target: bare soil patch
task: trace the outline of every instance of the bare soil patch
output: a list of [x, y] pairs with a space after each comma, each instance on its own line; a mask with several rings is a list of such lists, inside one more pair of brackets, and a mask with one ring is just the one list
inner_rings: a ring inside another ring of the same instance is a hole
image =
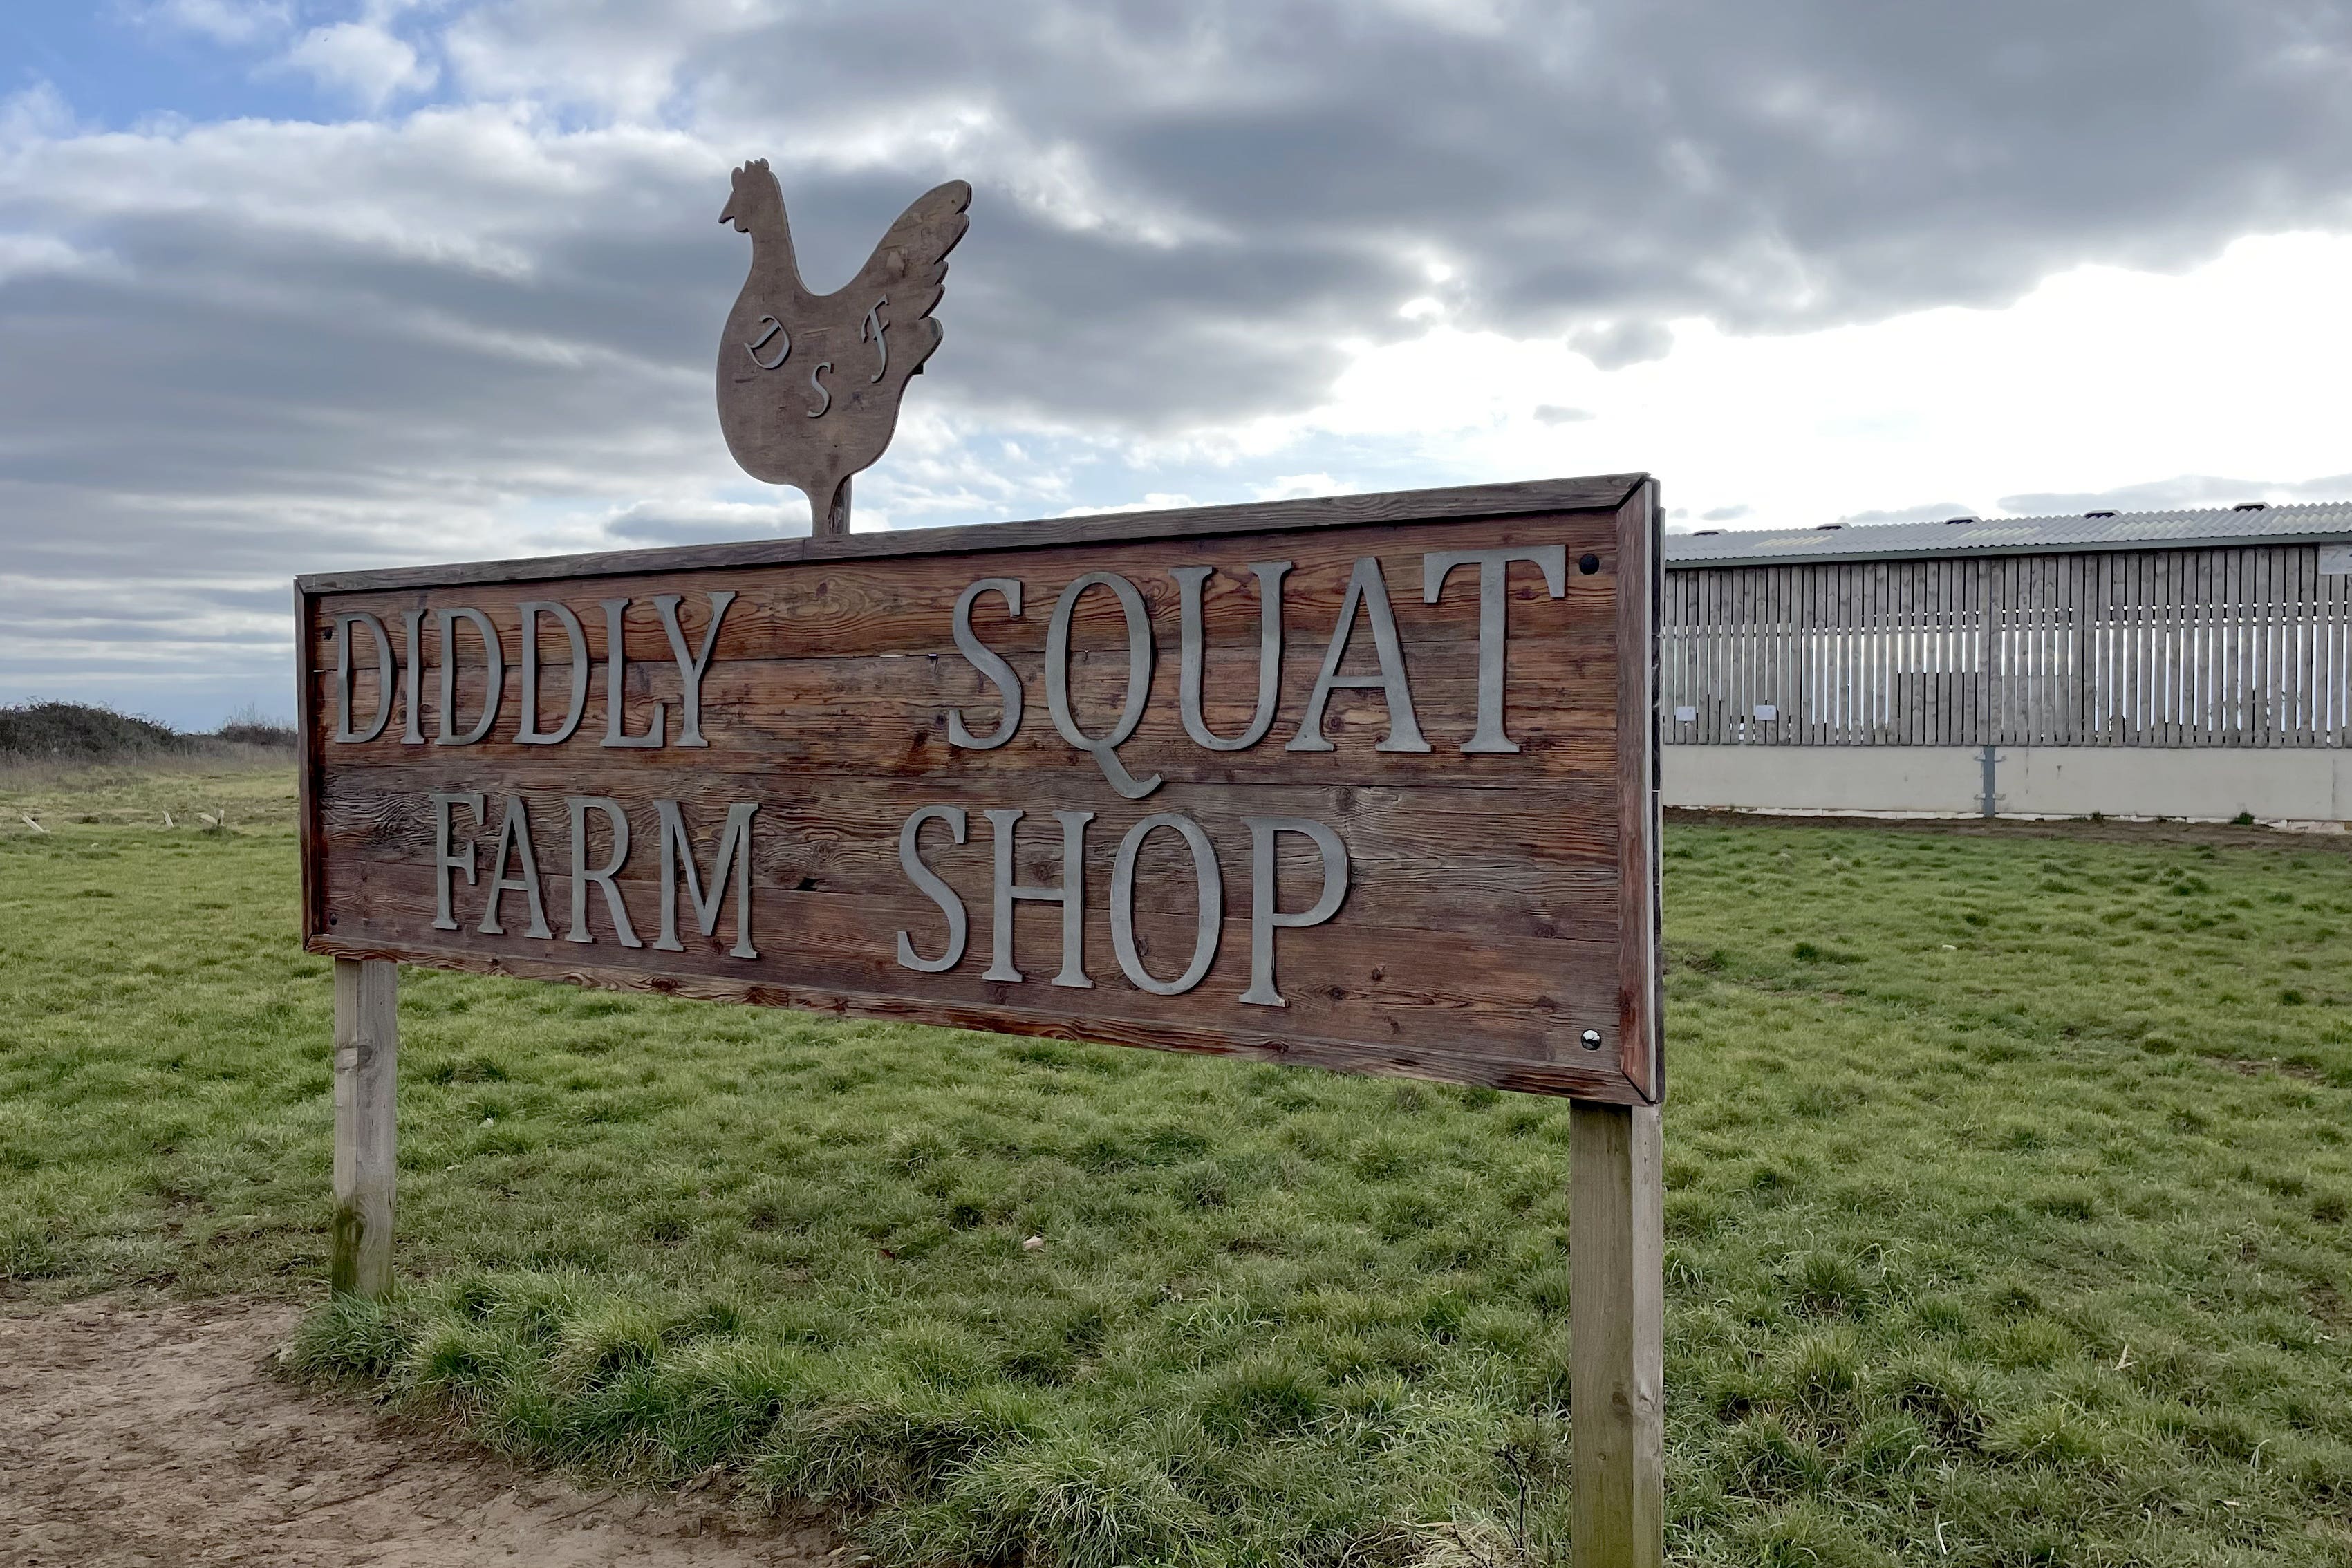
[[576, 1489], [412, 1423], [296, 1387], [273, 1375], [268, 1362], [299, 1315], [289, 1303], [235, 1301], [139, 1308], [98, 1300], [0, 1318], [0, 1563], [14, 1568], [115, 1568], [238, 1564], [242, 1568], [457, 1568], [521, 1563], [546, 1568], [834, 1568], [856, 1555], [822, 1525], [745, 1521], [708, 1493], [669, 1501]]

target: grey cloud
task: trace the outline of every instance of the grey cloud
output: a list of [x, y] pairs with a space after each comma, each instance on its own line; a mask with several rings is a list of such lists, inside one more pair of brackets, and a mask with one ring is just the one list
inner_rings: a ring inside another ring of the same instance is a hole
[[1745, 503], [1711, 509], [1701, 515], [1704, 521], [1717, 522], [1733, 521], [1748, 515], [1753, 509]]
[[596, 520], [653, 489], [721, 489], [738, 481], [711, 441], [709, 385], [678, 362], [680, 339], [709, 339], [730, 289], [720, 258], [648, 241], [683, 218], [637, 190], [591, 225], [575, 209], [609, 196], [588, 181], [555, 179], [512, 226], [541, 228], [520, 267], [485, 265], [482, 241], [502, 238], [478, 214], [412, 213], [405, 231], [333, 212], [332, 171], [377, 195], [417, 178], [415, 136], [371, 132], [326, 149], [292, 131], [266, 138], [249, 161], [173, 138], [124, 138], [49, 153], [60, 168], [0, 161], [0, 227], [33, 223], [105, 247], [113, 267], [20, 278], [0, 290], [0, 700], [32, 690], [191, 689], [183, 722], [206, 722], [224, 691], [283, 706], [293, 574], [304, 571], [414, 557], [475, 558], [602, 544]]
[[1572, 331], [1568, 337], [1568, 345], [1604, 372], [1664, 357], [1673, 347], [1673, 333], [1663, 322], [1633, 318]]
[[[903, 1], [853, 10], [792, 8], [772, 23], [674, 46], [697, 126], [786, 150], [838, 128], [976, 117], [935, 153], [911, 134], [896, 162], [924, 175], [970, 172], [983, 190], [965, 266], [983, 292], [958, 301], [989, 360], [974, 372], [1007, 395], [1069, 412], [1113, 405], [1130, 419], [1214, 417], [1260, 395], [1275, 405], [1311, 394], [1329, 367], [1313, 350], [1335, 329], [1392, 336], [1394, 305], [1423, 289], [1417, 259], [1433, 251], [1455, 262], [1466, 321], [1527, 334], [1558, 331], [1606, 364], [1660, 353], [1665, 319], [1696, 313], [1742, 331], [1805, 328], [1940, 302], [1997, 302], [2073, 261], [2185, 265], [2248, 229], [2343, 221], [2352, 178], [2352, 101], [2340, 91], [2348, 49], [2343, 8], [2175, 0], [2055, 8], [2021, 0], [1968, 7], [1890, 7], [1853, 0], [1765, 6], [1714, 3], [1506, 5], [1496, 28], [1435, 28], [1407, 9], [1347, 4], [1104, 8], [1066, 3], [948, 7]], [[478, 14], [479, 52], [513, 61], [567, 27], [559, 10], [536, 5]], [[1040, 184], [1041, 149], [1067, 159], [1098, 227], [1046, 221], [1047, 202], [1008, 195]], [[1118, 360], [1136, 373], [1105, 384], [1087, 309], [1123, 302], [1136, 327]], [[1183, 238], [1157, 253], [1131, 237], [1153, 221]], [[816, 95], [779, 91], [785, 79], [825, 82]]]
[[2001, 497], [2000, 506], [2004, 512], [2017, 516], [2074, 514], [2095, 510], [2141, 510], [2223, 507], [2249, 501], [2285, 502], [2338, 500], [2352, 493], [2352, 473], [2301, 481], [2254, 481], [2191, 475], [2097, 491], [2024, 493]]
[[1533, 417], [1539, 423], [1549, 426], [1585, 422], [1592, 419], [1596, 416], [1588, 410], [1556, 405], [1540, 405], [1532, 409]]
[[1397, 308], [1434, 293], [1457, 326], [1562, 339], [1606, 364], [1658, 352], [1669, 321], [1704, 316], [1732, 331], [1791, 331], [1946, 302], [1996, 302], [2075, 261], [2185, 266], [2248, 230], [2344, 223], [2352, 170], [2346, 7], [2166, 0], [1915, 7], [1838, 0], [1496, 5], [1493, 26], [1354, 0], [1109, 7], [1067, 0], [739, 7], [626, 0], [502, 0], [401, 12], [395, 26], [444, 72], [445, 92], [517, 99], [519, 108], [442, 109], [385, 126], [236, 125], [94, 136], [0, 106], [0, 237], [41, 264], [0, 272], [0, 614], [18, 628], [113, 600], [162, 607], [120, 633], [124, 647], [216, 642], [221, 658], [275, 672], [269, 602], [296, 571], [390, 559], [506, 554], [733, 527], [675, 496], [765, 505], [727, 462], [711, 426], [709, 356], [747, 253], [716, 220], [730, 163], [775, 158], [810, 276], [822, 288], [850, 274], [903, 204], [940, 177], [974, 180], [973, 227], [949, 277], [945, 345], [917, 390], [891, 466], [858, 492], [877, 520], [1069, 506], [1050, 467], [994, 458], [997, 433], [1047, 431], [1067, 450], [1193, 435], [1312, 405], [1345, 362], [1341, 340], [1391, 341], [1425, 330]]
[[457, 26], [450, 57], [473, 83], [599, 108], [655, 102], [718, 144], [777, 155], [793, 202], [839, 277], [911, 190], [952, 174], [981, 191], [950, 300], [968, 382], [1001, 407], [1161, 426], [1297, 406], [1328, 382], [1335, 334], [1391, 338], [1416, 330], [1394, 308], [1426, 289], [1425, 257], [1451, 261], [1462, 321], [1525, 336], [1557, 331], [1607, 367], [1663, 353], [1668, 319], [1701, 314], [1737, 330], [1790, 331], [1943, 302], [1999, 302], [2074, 261], [2187, 265], [2249, 229], [2344, 221], [2352, 184], [2352, 101], [2338, 90], [2352, 47], [2343, 8], [2171, 0], [2059, 7], [2013, 0], [1964, 8], [1811, 3], [1503, 4], [1494, 27], [1434, 26], [1422, 8], [1341, 3], [1105, 7], [1059, 0], [975, 6], [899, 0], [853, 8], [787, 5], [771, 12], [524, 0], [478, 8]]
[[807, 534], [811, 531], [805, 513], [789, 519], [784, 504], [766, 506], [692, 501], [634, 503], [612, 516], [604, 528], [615, 540], [647, 545], [681, 544], [730, 539], [760, 539]]

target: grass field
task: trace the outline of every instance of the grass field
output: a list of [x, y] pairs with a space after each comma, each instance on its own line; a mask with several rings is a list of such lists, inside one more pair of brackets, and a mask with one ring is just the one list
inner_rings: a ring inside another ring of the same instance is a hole
[[[751, 1496], [808, 1497], [842, 1509], [885, 1562], [1381, 1564], [1551, 1562], [1562, 1552], [1566, 1492], [1566, 1105], [1266, 1067], [866, 1025], [413, 972], [403, 982], [401, 1296], [392, 1308], [315, 1312], [299, 1347], [308, 1374], [445, 1410], [488, 1443], [541, 1460], [663, 1483], [724, 1465]], [[1736, 826], [1676, 825], [1667, 834], [1670, 1546], [1680, 1562], [1790, 1564], [2345, 1564], [2352, 1556], [2352, 862], [2342, 842]], [[106, 1289], [322, 1293], [329, 1143], [328, 964], [296, 950], [284, 781], [125, 776], [107, 793], [51, 778], [0, 794], [0, 1293], [37, 1300]], [[186, 810], [234, 798], [229, 835], [189, 828]]]

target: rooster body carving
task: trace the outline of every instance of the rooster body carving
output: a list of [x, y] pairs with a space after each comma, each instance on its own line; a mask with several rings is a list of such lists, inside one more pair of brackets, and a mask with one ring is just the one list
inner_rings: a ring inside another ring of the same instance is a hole
[[943, 331], [931, 313], [942, 295], [947, 256], [967, 230], [971, 186], [961, 180], [941, 184], [902, 213], [850, 284], [832, 294], [815, 295], [806, 288], [797, 265], [780, 185], [763, 159], [734, 170], [731, 196], [719, 219], [751, 237], [750, 272], [722, 331], [718, 353], [717, 398], [721, 427], [730, 452], [747, 472], [764, 482], [793, 485], [808, 494], [816, 534], [846, 532], [850, 476], [877, 460], [890, 440], [906, 385], [939, 345]]

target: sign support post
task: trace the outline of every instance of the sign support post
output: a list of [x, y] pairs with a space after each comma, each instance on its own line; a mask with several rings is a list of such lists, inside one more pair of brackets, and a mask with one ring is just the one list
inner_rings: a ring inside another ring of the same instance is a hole
[[1659, 1108], [1572, 1099], [1571, 1103], [1570, 1247], [1570, 1352], [1573, 1478], [1571, 1534], [1574, 1568], [1654, 1568], [1663, 1563], [1664, 1467], [1662, 1141]]
[[392, 1279], [392, 1240], [396, 1159], [397, 968], [390, 960], [338, 958], [334, 962], [335, 994], [333, 1071], [334, 1121], [332, 1174], [334, 1205], [330, 1274], [331, 1290], [379, 1301], [389, 1295]]

